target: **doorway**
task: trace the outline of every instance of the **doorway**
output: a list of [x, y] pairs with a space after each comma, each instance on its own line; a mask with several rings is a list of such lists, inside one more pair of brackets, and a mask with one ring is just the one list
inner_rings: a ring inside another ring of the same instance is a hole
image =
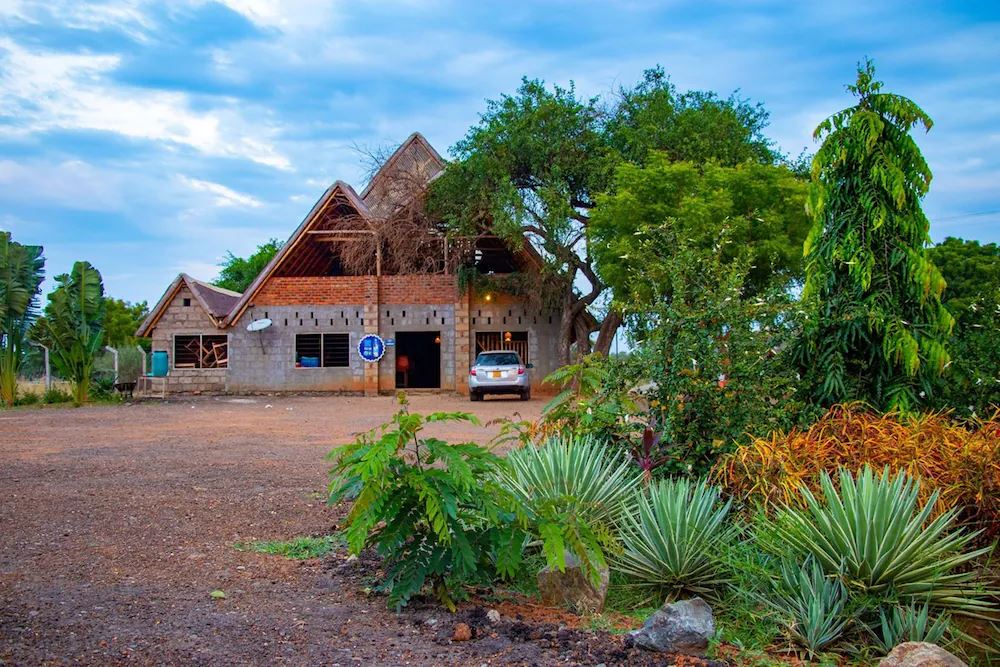
[[441, 388], [441, 337], [439, 331], [422, 331], [420, 332], [396, 332], [396, 388]]

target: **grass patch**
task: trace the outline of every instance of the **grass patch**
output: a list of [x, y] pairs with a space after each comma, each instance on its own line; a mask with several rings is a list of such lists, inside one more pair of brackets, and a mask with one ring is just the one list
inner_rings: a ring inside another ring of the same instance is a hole
[[344, 542], [337, 534], [318, 537], [304, 536], [285, 541], [264, 541], [238, 542], [233, 545], [237, 550], [268, 554], [296, 560], [303, 560], [322, 557]]

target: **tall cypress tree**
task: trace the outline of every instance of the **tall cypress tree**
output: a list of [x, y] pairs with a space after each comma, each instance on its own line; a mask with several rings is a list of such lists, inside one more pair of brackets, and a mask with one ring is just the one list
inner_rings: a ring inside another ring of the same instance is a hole
[[813, 137], [824, 140], [814, 159], [808, 209], [814, 223], [805, 244], [806, 280], [802, 297], [808, 312], [799, 358], [816, 398], [826, 404], [849, 400], [863, 400], [883, 409], [913, 409], [931, 389], [931, 378], [940, 373], [950, 359], [944, 345], [954, 321], [940, 301], [945, 282], [924, 251], [929, 241], [929, 223], [920, 206], [933, 175], [909, 131], [919, 125], [929, 131], [933, 120], [910, 99], [883, 91], [870, 59], [858, 68], [856, 84], [846, 88], [858, 98], [858, 103], [827, 118], [817, 128]]

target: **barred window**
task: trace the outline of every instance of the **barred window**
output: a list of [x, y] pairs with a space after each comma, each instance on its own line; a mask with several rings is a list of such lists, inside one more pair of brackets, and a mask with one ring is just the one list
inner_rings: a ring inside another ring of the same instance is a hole
[[342, 333], [317, 334], [297, 334], [295, 338], [295, 366], [302, 368], [333, 367], [349, 367], [350, 334]]

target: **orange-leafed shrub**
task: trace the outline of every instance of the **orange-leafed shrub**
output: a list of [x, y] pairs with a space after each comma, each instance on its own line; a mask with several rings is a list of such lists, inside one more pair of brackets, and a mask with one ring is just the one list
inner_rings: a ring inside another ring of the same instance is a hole
[[816, 492], [821, 471], [834, 472], [840, 465], [856, 471], [866, 464], [880, 469], [887, 465], [893, 472], [903, 470], [921, 479], [921, 492], [925, 499], [935, 491], [941, 493], [936, 512], [958, 507], [962, 520], [972, 528], [983, 529], [986, 536], [1000, 535], [1000, 411], [988, 419], [971, 422], [957, 422], [946, 412], [915, 415], [876, 414], [859, 405], [839, 405], [807, 429], [773, 433], [769, 437], [753, 439], [719, 460], [713, 470], [713, 478], [735, 497], [770, 508], [777, 504], [796, 504], [802, 502], [796, 488], [805, 485]]

